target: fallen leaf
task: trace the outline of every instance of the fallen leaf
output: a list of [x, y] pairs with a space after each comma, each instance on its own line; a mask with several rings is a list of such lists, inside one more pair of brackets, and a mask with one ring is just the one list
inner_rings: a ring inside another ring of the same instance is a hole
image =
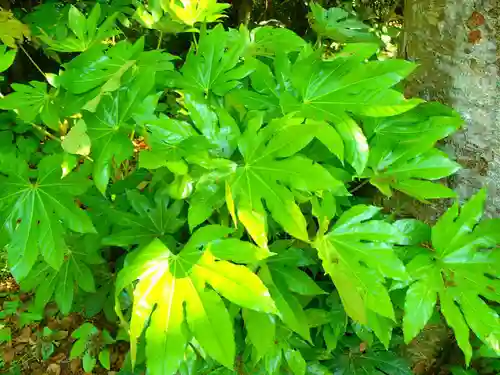
[[367, 348], [367, 344], [366, 342], [362, 342], [361, 344], [360, 342], [359, 348], [360, 352], [364, 353], [365, 352]]
[[81, 364], [81, 360], [78, 358], [74, 358], [76, 359], [71, 360], [70, 365], [69, 365], [71, 373], [75, 374], [79, 371]]
[[16, 353], [20, 353], [21, 352], [25, 349], [26, 345], [27, 344], [19, 344], [17, 345], [16, 345], [14, 349]]
[[61, 368], [59, 364], [53, 363], [48, 366], [47, 371], [49, 374], [56, 375], [60, 375], [61, 373]]
[[478, 27], [484, 25], [485, 21], [485, 17], [480, 13], [476, 11], [474, 11], [468, 21], [467, 24], [469, 27], [469, 28], [473, 29]]
[[481, 41], [482, 35], [480, 30], [471, 30], [468, 35], [468, 39], [469, 43], [476, 44], [477, 44]]
[[15, 356], [15, 350], [12, 348], [5, 348], [3, 354], [3, 359], [5, 363], [11, 363]]
[[67, 358], [65, 353], [59, 353], [49, 359], [52, 361], [50, 362], [59, 363]]
[[21, 343], [28, 343], [32, 334], [32, 332], [31, 327], [27, 326], [22, 329], [20, 333], [16, 338], [15, 341]]

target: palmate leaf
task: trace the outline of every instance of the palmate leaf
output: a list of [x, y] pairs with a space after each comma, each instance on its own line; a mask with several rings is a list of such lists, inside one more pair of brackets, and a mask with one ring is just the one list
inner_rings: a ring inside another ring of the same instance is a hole
[[364, 375], [366, 374], [381, 375], [389, 374], [394, 375], [412, 375], [413, 373], [405, 359], [397, 356], [393, 352], [375, 351], [371, 351], [364, 353], [352, 353], [337, 356], [334, 363], [333, 368], [335, 374], [350, 375]]
[[310, 3], [311, 12], [309, 18], [312, 28], [319, 36], [326, 37], [340, 43], [353, 42], [380, 42], [379, 38], [374, 34], [370, 32], [370, 26], [358, 21], [342, 8], [329, 8], [328, 11], [315, 2]]
[[10, 236], [10, 242], [8, 246], [9, 258], [12, 273], [18, 280], [22, 280], [29, 272], [37, 260], [39, 255], [54, 269], [61, 269], [68, 247], [65, 238], [66, 228], [79, 233], [91, 233], [95, 231], [91, 221], [85, 212], [76, 205], [74, 199], [85, 192], [91, 183], [83, 171], [71, 173], [62, 179], [62, 158], [58, 155], [44, 157], [37, 167], [36, 179], [32, 174], [27, 165], [20, 160], [7, 158], [2, 165], [3, 172], [9, 177], [1, 177], [2, 190], [0, 194], [0, 200], [2, 227], [6, 229]]
[[99, 254], [100, 242], [98, 236], [90, 235], [84, 236], [72, 236], [67, 239], [67, 249], [65, 259], [58, 271], [43, 261], [36, 264], [26, 278], [22, 281], [21, 286], [24, 290], [28, 291], [35, 290], [35, 307], [40, 311], [54, 298], [61, 312], [66, 315], [70, 312], [74, 299], [74, 295], [77, 289], [90, 293], [95, 293], [95, 283], [92, 271], [92, 266], [105, 262]]
[[46, 125], [55, 130], [59, 130], [59, 111], [54, 99], [54, 95], [47, 92], [47, 84], [43, 82], [31, 81], [29, 85], [19, 84], [12, 84], [12, 88], [16, 91], [0, 99], [0, 109], [15, 110], [21, 119], [28, 122], [34, 122], [39, 116]]
[[63, 65], [65, 70], [60, 79], [61, 85], [67, 90], [74, 94], [82, 94], [103, 85], [102, 92], [114, 91], [119, 88], [122, 75], [132, 66], [134, 65], [145, 47], [142, 38], [134, 44], [132, 44], [127, 41], [122, 41], [109, 48], [105, 46], [96, 46], [83, 53], [80, 54], [69, 62]]
[[173, 70], [172, 61], [175, 57], [160, 50], [144, 51], [144, 40], [142, 37], [133, 44], [125, 40], [110, 47], [102, 45], [97, 45], [82, 53], [64, 65], [64, 71], [59, 78], [61, 85], [68, 93], [69, 98], [63, 103], [68, 106], [74, 101], [83, 101], [77, 111], [83, 108], [94, 112], [102, 96], [117, 90], [122, 86], [127, 85], [131, 80], [130, 76], [141, 76], [149, 74], [148, 88], [155, 83], [155, 74], [160, 71]]
[[396, 115], [410, 110], [422, 101], [418, 99], [405, 99], [402, 93], [396, 91], [391, 88], [405, 78], [415, 69], [416, 65], [410, 62], [402, 60], [371, 61], [365, 62], [367, 50], [374, 51], [369, 49], [364, 49], [346, 54], [337, 54], [332, 59], [325, 60], [318, 50], [294, 62], [291, 71], [291, 77], [293, 84], [299, 95], [297, 104], [306, 116], [322, 120], [333, 120], [335, 115], [341, 115], [347, 111], [355, 114], [373, 117], [383, 117]]
[[126, 83], [122, 83], [118, 90], [108, 93], [101, 99], [95, 113], [89, 112], [84, 112], [83, 116], [87, 129], [87, 133], [91, 141], [92, 156], [94, 160], [93, 179], [96, 186], [101, 193], [105, 195], [113, 167], [118, 165], [133, 154], [133, 145], [128, 134], [134, 129], [133, 117], [135, 113], [143, 114], [141, 105], [151, 93], [154, 88], [154, 79], [156, 71], [153, 69], [148, 70], [138, 70], [136, 75], [132, 75]]
[[348, 47], [328, 60], [323, 59], [318, 51], [303, 53], [293, 64], [285, 54], [277, 54], [273, 63], [273, 71], [263, 63], [257, 64], [254, 72], [250, 75], [252, 90], [244, 89], [233, 90], [229, 95], [250, 110], [264, 110], [269, 118], [300, 111], [306, 117], [331, 123], [339, 133], [345, 144], [345, 158], [353, 167], [358, 175], [362, 174], [368, 161], [369, 153], [368, 141], [360, 125], [347, 112], [360, 115], [379, 117], [392, 116], [408, 111], [422, 101], [417, 99], [406, 100], [403, 95], [390, 88], [409, 75], [415, 66], [408, 62], [399, 60], [363, 62], [375, 53], [377, 48], [370, 44], [361, 44], [358, 48]]
[[443, 153], [434, 148], [437, 141], [451, 134], [461, 126], [463, 120], [455, 113], [438, 103], [428, 103], [417, 107], [410, 111], [401, 115], [387, 118], [365, 118], [362, 123], [366, 133], [371, 134], [370, 147], [371, 151], [368, 165], [369, 169], [364, 174], [370, 178], [370, 182], [387, 195], [391, 196], [391, 189], [399, 190], [420, 200], [454, 197], [456, 193], [442, 185], [429, 182], [451, 175], [461, 167], [452, 161]]
[[245, 42], [244, 57], [259, 56], [265, 56], [274, 58], [275, 56], [301, 50], [307, 45], [303, 39], [290, 29], [276, 27], [266, 26], [255, 27], [250, 30], [241, 24], [239, 29], [228, 29], [230, 39], [240, 44], [242, 37]]
[[135, 244], [140, 244], [145, 245], [151, 242], [155, 238], [163, 239], [163, 237], [177, 232], [185, 221], [178, 216], [183, 207], [183, 201], [177, 201], [170, 204], [168, 197], [158, 192], [155, 197], [155, 205], [153, 206], [147, 197], [134, 190], [127, 190], [126, 194], [129, 202], [136, 214], [114, 210], [109, 210], [109, 217], [116, 225], [111, 234], [103, 238], [103, 244], [107, 245], [124, 246]]
[[[308, 319], [303, 307], [296, 295], [318, 295], [324, 293], [322, 289], [306, 274], [297, 267], [314, 264], [315, 262], [307, 256], [303, 250], [297, 248], [291, 247], [287, 241], [277, 241], [269, 247], [276, 254], [266, 260], [266, 265], [263, 265], [259, 271], [259, 275], [269, 290], [278, 310], [278, 315], [285, 326], [307, 340], [311, 341]], [[273, 349], [271, 344], [262, 345], [259, 340], [260, 345], [255, 343], [256, 339], [251, 338], [258, 333], [249, 333], [249, 336], [256, 347], [258, 354], [262, 357], [271, 355]], [[268, 315], [266, 319], [261, 313], [259, 317], [260, 320], [273, 318]], [[276, 331], [276, 324], [273, 320], [273, 330]], [[264, 336], [259, 330], [258, 335], [264, 337]], [[264, 335], [270, 340], [270, 336]], [[251, 328], [247, 326], [247, 330]], [[245, 315], [242, 316], [246, 319]]]
[[12, 49], [8, 50], [6, 45], [1, 45], [0, 48], [0, 72], [3, 72], [7, 70], [13, 63], [16, 56], [17, 49]]
[[[105, 39], [116, 35], [118, 31], [115, 27], [115, 22], [118, 15], [117, 13], [105, 17], [101, 24], [101, 7], [99, 3], [96, 3], [87, 18], [75, 6], [71, 5], [68, 10], [68, 17], [67, 26], [69, 30], [59, 30], [59, 37], [62, 33], [64, 38], [58, 38], [58, 33], [51, 35], [45, 33], [43, 29], [39, 29], [40, 33], [36, 36], [45, 43], [53, 51], [70, 53], [73, 52], [82, 52], [101, 42]], [[50, 12], [50, 9], [45, 10]]]
[[321, 193], [321, 191], [331, 191], [338, 195], [347, 195], [344, 184], [337, 180], [322, 166], [303, 156], [296, 154], [322, 132], [324, 133], [318, 137], [333, 153], [338, 153], [338, 135], [327, 123], [310, 121], [299, 118], [288, 117], [271, 122], [267, 127], [261, 129], [263, 124], [261, 115], [249, 119], [246, 131], [239, 140], [238, 148], [244, 159], [229, 179], [229, 183], [239, 221], [243, 224], [254, 241], [261, 247], [267, 247], [266, 215], [262, 201], [264, 201], [274, 220], [282, 226], [286, 232], [299, 239], [308, 241], [305, 219], [296, 202], [293, 189], [307, 194]]
[[224, 3], [218, 3], [217, 0], [183, 0], [179, 1], [171, 0], [161, 0], [161, 7], [172, 17], [173, 21], [193, 27], [196, 24], [202, 22], [213, 22], [217, 21], [224, 16], [223, 11], [231, 6], [230, 4]]
[[9, 11], [1, 10], [0, 13], [0, 39], [2, 43], [12, 48], [16, 48], [18, 43], [22, 43], [25, 38], [30, 38], [31, 33], [29, 27], [28, 27], [14, 17], [13, 13]]
[[457, 203], [446, 212], [432, 229], [432, 251], [427, 248], [413, 248], [415, 252], [412, 260], [407, 264], [407, 268], [414, 281], [407, 291], [403, 324], [406, 342], [410, 341], [424, 327], [431, 315], [431, 310], [439, 299], [442, 314], [454, 331], [458, 344], [464, 353], [466, 362], [470, 362], [472, 355], [472, 349], [469, 339], [470, 329], [480, 339], [497, 353], [500, 353], [500, 317], [485, 301], [500, 302], [500, 280], [499, 265], [500, 259], [497, 249], [500, 239], [500, 221], [496, 219], [485, 220], [480, 222], [487, 193], [483, 189], [460, 208]]
[[331, 230], [325, 235], [319, 235], [314, 244], [322, 261], [325, 270], [331, 277], [338, 291], [347, 314], [354, 320], [364, 324], [368, 323], [369, 309], [384, 318], [395, 319], [393, 306], [385, 285], [385, 279], [407, 280], [408, 276], [404, 266], [392, 248], [391, 243], [397, 243], [401, 241], [402, 236], [396, 228], [385, 221], [372, 219], [380, 210], [372, 206], [357, 205], [346, 212], [339, 218]]
[[[231, 318], [219, 294], [239, 306], [265, 313], [274, 313], [276, 308], [267, 289], [257, 276], [244, 266], [235, 265], [227, 261], [218, 261], [209, 250], [199, 250], [209, 243], [230, 233], [230, 229], [215, 225], [204, 227], [194, 233], [190, 240], [179, 254], [174, 254], [160, 241], [156, 239], [150, 245], [130, 255], [118, 276], [116, 286], [117, 299], [123, 289], [134, 281], [139, 280], [135, 287], [130, 329], [132, 362], [136, 362], [137, 342], [150, 315], [151, 319], [146, 331], [146, 353], [148, 369], [153, 374], [175, 374], [183, 358], [186, 345], [192, 334], [206, 353], [228, 368], [232, 369], [235, 353], [235, 344]], [[189, 333], [183, 328], [184, 320], [189, 328]], [[186, 306], [186, 317], [184, 318], [183, 306], [184, 302]], [[206, 288], [207, 283], [213, 290]], [[117, 312], [121, 315], [118, 304]]]
[[213, 29], [200, 35], [197, 49], [191, 48], [184, 64], [180, 70], [180, 74], [175, 76], [175, 85], [187, 91], [200, 95], [208, 94], [212, 92], [218, 95], [223, 95], [229, 91], [240, 85], [239, 81], [250, 74], [254, 69], [255, 61], [252, 59], [242, 61], [246, 41], [242, 38], [235, 40], [230, 37], [230, 33], [226, 32], [222, 26], [218, 25]]
[[204, 98], [187, 92], [184, 97], [184, 104], [190, 115], [190, 122], [173, 119], [163, 115], [149, 118], [144, 122], [144, 137], [149, 149], [140, 152], [140, 166], [149, 169], [156, 169], [162, 167], [167, 167], [175, 174], [184, 174], [188, 172], [187, 166], [179, 167], [187, 163], [199, 165], [203, 167], [208, 167], [210, 157], [223, 158], [229, 158], [236, 148], [240, 131], [235, 121], [224, 108], [210, 105]]

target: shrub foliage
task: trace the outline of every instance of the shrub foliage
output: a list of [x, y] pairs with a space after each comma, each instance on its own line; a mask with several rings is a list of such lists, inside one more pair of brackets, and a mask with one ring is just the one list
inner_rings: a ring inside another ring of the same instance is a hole
[[[22, 45], [24, 37], [54, 62], [52, 72], [40, 70], [39, 79], [3, 86], [0, 155], [0, 235], [12, 274], [25, 290], [34, 291], [35, 305], [40, 310], [54, 300], [63, 315], [77, 310], [91, 316], [102, 310], [130, 339], [129, 369], [147, 366], [148, 374], [410, 374], [410, 368], [395, 352], [402, 338], [407, 344], [432, 320], [443, 318], [452, 331], [468, 365], [474, 355], [470, 338], [477, 337], [490, 352], [500, 354], [500, 321], [494, 304], [500, 302], [499, 219], [481, 220], [486, 194], [483, 190], [462, 206], [456, 203], [432, 226], [414, 218], [397, 218], [355, 194], [361, 184], [370, 184], [384, 195], [404, 194], [428, 204], [430, 199], [455, 198], [455, 193], [440, 181], [460, 168], [435, 143], [459, 129], [463, 121], [449, 107], [403, 96], [401, 83], [417, 67], [409, 61], [376, 58], [381, 44], [368, 27], [343, 10], [311, 4], [310, 22], [320, 38], [311, 42], [286, 29], [267, 26], [227, 28], [216, 22], [227, 5], [209, 1], [178, 2], [165, 0], [136, 5], [122, 1], [76, 7], [49, 1], [35, 8], [20, 21], [7, 11], [2, 11], [0, 65], [5, 72], [17, 56], [29, 53]], [[169, 53], [169, 41], [178, 34], [193, 36], [189, 51], [178, 56]], [[320, 40], [337, 41], [338, 49], [325, 48]], [[88, 369], [96, 365], [96, 358], [86, 352]], [[109, 365], [107, 346], [100, 362]]]

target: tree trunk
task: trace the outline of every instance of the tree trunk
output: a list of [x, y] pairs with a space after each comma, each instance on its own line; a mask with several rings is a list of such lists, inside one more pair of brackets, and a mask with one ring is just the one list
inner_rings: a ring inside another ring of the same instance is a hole
[[500, 85], [498, 76], [500, 59], [497, 53], [497, 44], [500, 40], [498, 20], [500, 16], [500, 2], [496, 0], [405, 0], [405, 32], [403, 36], [401, 52], [405, 58], [421, 64], [409, 86], [409, 94], [416, 95], [428, 100], [437, 100], [451, 106], [461, 114], [465, 121], [465, 129], [450, 139], [445, 146], [446, 151], [455, 156], [457, 160], [464, 168], [452, 182], [462, 199], [468, 197], [484, 185], [488, 188], [489, 198], [486, 211], [489, 216], [500, 216]]

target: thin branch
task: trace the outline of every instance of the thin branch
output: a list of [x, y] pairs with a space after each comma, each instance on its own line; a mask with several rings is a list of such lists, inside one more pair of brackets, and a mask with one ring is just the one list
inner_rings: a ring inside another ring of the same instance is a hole
[[49, 138], [58, 142], [61, 143], [61, 139], [55, 136], [49, 132], [39, 125], [32, 123], [31, 124], [32, 126], [39, 131]]
[[367, 179], [365, 180], [350, 191], [348, 192], [352, 194], [360, 189], [368, 183], [369, 183], [369, 179]]
[[163, 38], [163, 32], [161, 31], [160, 30], [159, 35], [157, 46], [157, 49], [160, 49], [162, 44]]
[[46, 75], [38, 65], [29, 54], [24, 47], [20, 44], [19, 47], [26, 55], [32, 63], [37, 69], [44, 77], [47, 81], [47, 77]]

